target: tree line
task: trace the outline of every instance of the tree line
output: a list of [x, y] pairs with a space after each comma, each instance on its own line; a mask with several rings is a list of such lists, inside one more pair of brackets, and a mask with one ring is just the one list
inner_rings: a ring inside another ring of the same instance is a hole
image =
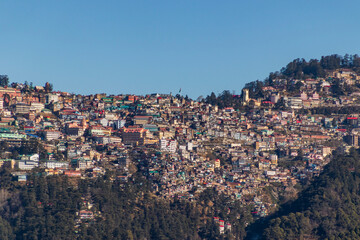
[[[320, 60], [316, 59], [311, 59], [308, 61], [302, 58], [295, 59], [289, 63], [279, 71], [271, 72], [268, 77], [262, 81], [258, 80], [246, 83], [244, 87], [249, 90], [249, 97], [255, 99], [260, 98], [264, 98], [265, 94], [262, 87], [269, 86], [274, 86], [275, 80], [278, 79], [297, 79], [301, 80], [311, 78], [324, 78], [327, 71], [343, 68], [350, 69], [356, 73], [360, 73], [360, 57], [356, 54], [352, 55], [346, 54], [343, 56], [336, 54], [326, 56], [322, 56]], [[217, 95], [213, 92], [202, 100], [209, 104], [216, 105], [220, 108], [233, 107], [237, 109], [241, 108], [241, 96], [239, 95], [232, 94], [227, 90]], [[295, 84], [296, 85], [286, 82], [284, 87], [287, 92], [292, 93], [297, 93], [302, 85], [300, 81]], [[334, 87], [332, 88], [333, 94], [338, 96], [343, 95], [345, 91], [351, 91], [351, 89], [343, 89], [335, 79], [334, 82]]]

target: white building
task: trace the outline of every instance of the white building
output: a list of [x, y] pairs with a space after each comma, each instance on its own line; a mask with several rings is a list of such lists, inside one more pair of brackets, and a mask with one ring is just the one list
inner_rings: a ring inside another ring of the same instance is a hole
[[37, 161], [38, 163], [39, 159], [39, 154], [31, 154], [29, 155], [23, 155], [21, 156], [21, 160], [33, 161]]
[[44, 133], [46, 141], [50, 141], [52, 140], [59, 139], [61, 135], [61, 132], [57, 131], [53, 131], [47, 130], [48, 131], [44, 131]]
[[187, 149], [188, 151], [192, 151], [193, 149], [193, 143], [192, 142], [188, 142], [187, 145]]
[[51, 161], [45, 161], [47, 162], [43, 163], [43, 167], [51, 169], [60, 168], [66, 168], [66, 170], [69, 166], [69, 163], [67, 162]]
[[103, 127], [107, 127], [109, 122], [106, 118], [103, 118], [99, 120], [99, 122]]
[[15, 104], [14, 111], [17, 114], [26, 114], [30, 112], [30, 105], [27, 104], [22, 102], [19, 102]]
[[177, 148], [177, 141], [175, 140], [168, 140], [164, 138], [163, 137], [160, 141], [160, 148], [162, 151], [166, 151], [170, 152], [175, 153]]
[[20, 170], [30, 170], [34, 168], [39, 166], [39, 154], [33, 154], [29, 155], [22, 155], [20, 160], [17, 161], [17, 165]]
[[115, 128], [115, 129], [119, 129], [125, 126], [126, 120], [117, 119], [119, 120], [115, 120], [113, 121]]
[[289, 97], [287, 103], [290, 108], [295, 109], [299, 109], [303, 107], [303, 100], [301, 98], [293, 97]]
[[45, 98], [46, 104], [48, 104], [52, 102], [54, 102], [54, 103], [59, 101], [59, 99], [58, 95], [52, 94], [46, 94]]
[[32, 102], [30, 106], [30, 110], [32, 110], [38, 113], [39, 112], [44, 109], [44, 104], [36, 102]]
[[19, 160], [17, 163], [18, 168], [21, 170], [30, 170], [36, 167], [38, 167], [38, 161], [24, 160]]

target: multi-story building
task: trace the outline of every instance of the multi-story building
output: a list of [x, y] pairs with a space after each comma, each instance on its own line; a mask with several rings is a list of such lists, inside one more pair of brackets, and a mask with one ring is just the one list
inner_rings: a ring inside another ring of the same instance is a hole
[[143, 145], [145, 140], [146, 134], [148, 130], [141, 128], [122, 128], [121, 130], [123, 143], [126, 144], [132, 144]]
[[30, 112], [30, 105], [29, 105], [25, 103], [19, 102], [20, 103], [16, 103], [14, 108], [14, 112], [17, 114], [26, 114]]
[[44, 137], [46, 141], [50, 141], [52, 140], [59, 139], [61, 135], [61, 132], [58, 131], [46, 130], [44, 132]]
[[175, 153], [177, 148], [177, 144], [176, 140], [169, 140], [162, 138], [160, 141], [160, 148], [161, 150], [170, 152]]
[[36, 102], [31, 102], [30, 106], [30, 110], [32, 110], [36, 112], [42, 112], [40, 111], [44, 109], [44, 104]]
[[69, 164], [68, 162], [52, 161], [46, 161], [43, 165], [43, 167], [51, 169], [59, 168], [63, 168], [67, 169], [69, 168]]

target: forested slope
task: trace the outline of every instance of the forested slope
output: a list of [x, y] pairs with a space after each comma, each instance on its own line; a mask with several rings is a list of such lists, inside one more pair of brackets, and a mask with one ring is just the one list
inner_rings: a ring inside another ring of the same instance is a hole
[[[4, 240], [11, 239], [145, 239], [243, 239], [246, 234], [246, 225], [252, 221], [250, 210], [241, 206], [239, 202], [223, 195], [210, 188], [204, 191], [195, 203], [177, 198], [165, 200], [153, 195], [146, 179], [140, 175], [133, 176], [127, 183], [113, 181], [111, 176], [105, 176], [100, 178], [77, 180], [61, 176], [40, 176], [36, 174], [31, 175], [26, 184], [22, 185], [13, 181], [10, 173], [3, 169], [0, 173], [0, 239]], [[232, 230], [220, 235], [219, 226], [212, 221], [215, 216], [232, 223]], [[94, 212], [94, 218], [80, 221], [79, 212], [83, 210]], [[90, 204], [92, 209], [87, 208]]]
[[325, 168], [323, 172], [300, 196], [297, 200], [289, 205], [283, 207], [280, 211], [280, 216], [271, 220], [264, 232], [263, 238], [268, 239], [360, 239], [360, 157], [358, 151], [352, 149], [349, 155], [344, 156], [339, 154], [335, 154], [334, 158]]

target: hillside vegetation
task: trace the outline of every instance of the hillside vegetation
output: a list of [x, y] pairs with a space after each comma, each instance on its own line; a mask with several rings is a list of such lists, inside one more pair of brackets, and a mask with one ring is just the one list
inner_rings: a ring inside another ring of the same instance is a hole
[[333, 160], [326, 166], [322, 174], [304, 191], [303, 191], [298, 199], [292, 203], [283, 207], [278, 214], [279, 216], [272, 219], [266, 228], [263, 235], [264, 239], [360, 239], [360, 157], [358, 151], [352, 148], [351, 153], [345, 156], [335, 153]]

